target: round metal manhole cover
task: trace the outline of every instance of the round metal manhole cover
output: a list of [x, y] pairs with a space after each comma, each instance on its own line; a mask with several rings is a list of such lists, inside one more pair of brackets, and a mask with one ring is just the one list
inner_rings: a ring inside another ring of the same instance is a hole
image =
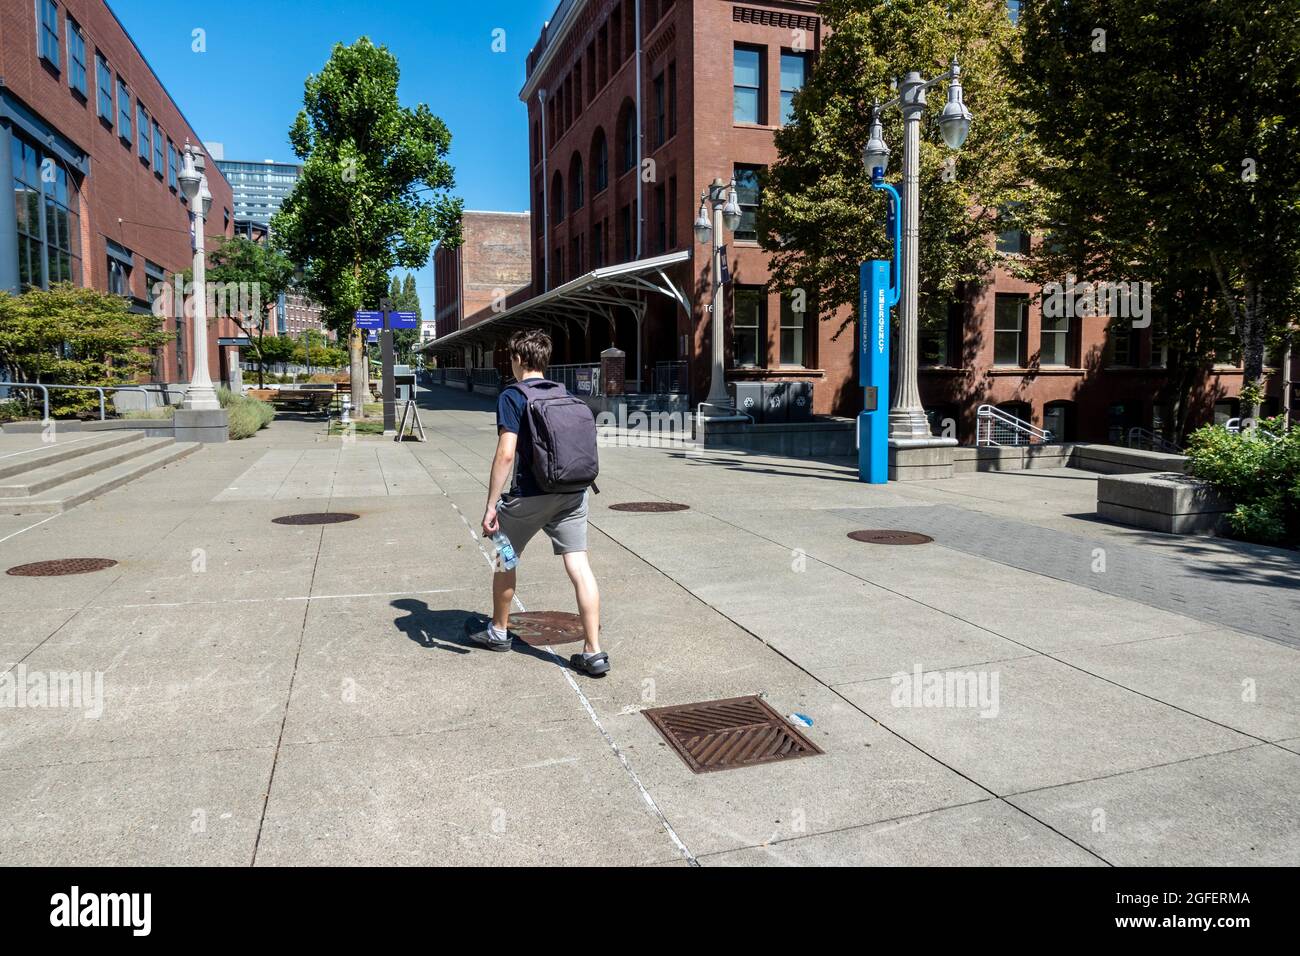
[[47, 576], [61, 576], [91, 573], [115, 566], [118, 562], [112, 559], [100, 558], [71, 558], [37, 562], [12, 567], [7, 570], [7, 575], [40, 577]]
[[529, 612], [512, 615], [510, 621], [510, 630], [526, 643], [533, 646], [548, 646], [580, 642], [585, 639], [580, 617], [576, 614], [565, 612], [544, 611], [542, 612]]
[[892, 530], [859, 530], [851, 532], [847, 535], [851, 539], [861, 542], [886, 545], [918, 545], [932, 542], [933, 538], [923, 534], [908, 531]]
[[647, 513], [662, 513], [683, 511], [689, 509], [689, 505], [671, 502], [661, 502], [650, 501], [646, 502], [628, 502], [609, 505], [610, 510], [624, 512]]
[[322, 525], [346, 522], [359, 519], [359, 514], [338, 512], [338, 513], [328, 512], [324, 513], [305, 513], [282, 516], [272, 519], [273, 523], [284, 525]]

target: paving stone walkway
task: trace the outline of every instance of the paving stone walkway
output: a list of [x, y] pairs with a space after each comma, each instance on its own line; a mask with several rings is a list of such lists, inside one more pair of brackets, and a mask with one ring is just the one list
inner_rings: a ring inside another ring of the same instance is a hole
[[[464, 621], [487, 607], [490, 562], [476, 531], [495, 434], [490, 401], [444, 388], [420, 394], [427, 443], [338, 442], [312, 422], [278, 422], [251, 440], [211, 447], [58, 517], [0, 515], [0, 568], [59, 557], [112, 557], [111, 570], [65, 578], [0, 578], [0, 673], [41, 681], [84, 674], [85, 700], [0, 707], [0, 864], [849, 864], [1297, 864], [1300, 856], [1300, 682], [1289, 555], [1232, 544], [1134, 533], [1086, 517], [1094, 482], [1085, 472], [991, 475], [870, 488], [855, 481], [852, 463], [608, 444], [592, 513], [591, 557], [602, 587], [603, 641], [615, 668], [602, 682], [581, 678], [564, 664], [569, 646], [483, 653], [465, 639]], [[646, 708], [760, 694], [780, 715], [807, 714], [820, 756], [696, 776], [645, 719]], [[561, 565], [539, 546], [520, 564], [519, 609], [574, 611]], [[933, 545], [885, 548], [849, 540], [847, 532], [872, 525], [932, 533]], [[357, 514], [355, 521], [316, 527], [274, 524], [274, 517], [324, 510]], [[680, 501], [688, 511], [631, 515], [608, 506], [634, 500]], [[1105, 549], [1106, 572], [1091, 571], [1095, 548]]]

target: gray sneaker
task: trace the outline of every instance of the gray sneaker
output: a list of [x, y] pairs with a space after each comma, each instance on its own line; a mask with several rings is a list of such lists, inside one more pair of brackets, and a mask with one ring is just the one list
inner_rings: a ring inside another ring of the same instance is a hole
[[494, 651], [502, 652], [509, 651], [512, 645], [512, 640], [508, 633], [504, 639], [496, 637], [490, 626], [491, 622], [487, 619], [470, 619], [466, 623], [466, 634], [475, 643]]

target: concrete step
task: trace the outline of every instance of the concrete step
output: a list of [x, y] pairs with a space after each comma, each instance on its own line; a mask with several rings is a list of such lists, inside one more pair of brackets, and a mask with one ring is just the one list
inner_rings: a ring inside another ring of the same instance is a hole
[[39, 495], [65, 483], [99, 472], [173, 442], [171, 438], [141, 438], [131, 441], [114, 443], [105, 448], [98, 448], [86, 454], [23, 472], [4, 481], [0, 481], [0, 499], [27, 497]]
[[76, 458], [137, 441], [144, 437], [144, 432], [123, 432], [107, 435], [78, 435], [74, 437], [63, 437], [56, 441], [0, 457], [0, 481], [12, 477]]
[[0, 497], [0, 513], [17, 514], [62, 512], [123, 485], [142, 475], [187, 456], [200, 448], [199, 442], [176, 442], [171, 439], [146, 440], [151, 443], [148, 449], [123, 461], [60, 484], [43, 494], [35, 496]]

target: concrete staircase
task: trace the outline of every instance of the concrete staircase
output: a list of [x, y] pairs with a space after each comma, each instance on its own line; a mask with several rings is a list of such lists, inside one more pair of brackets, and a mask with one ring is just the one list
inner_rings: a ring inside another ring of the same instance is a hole
[[102, 432], [59, 441], [0, 457], [0, 514], [56, 513], [64, 511], [124, 484], [146, 473], [187, 456], [199, 448], [198, 442], [177, 443], [173, 438], [151, 438], [136, 430]]

